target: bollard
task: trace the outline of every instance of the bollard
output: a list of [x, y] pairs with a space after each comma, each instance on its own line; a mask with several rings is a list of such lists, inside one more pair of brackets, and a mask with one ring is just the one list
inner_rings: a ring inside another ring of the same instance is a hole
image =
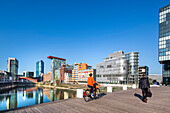
[[77, 98], [83, 98], [83, 89], [77, 89]]
[[133, 84], [132, 87], [134, 89], [136, 89], [136, 84]]
[[127, 90], [127, 85], [123, 85], [123, 90]]
[[107, 87], [107, 92], [112, 92], [112, 87], [110, 86]]

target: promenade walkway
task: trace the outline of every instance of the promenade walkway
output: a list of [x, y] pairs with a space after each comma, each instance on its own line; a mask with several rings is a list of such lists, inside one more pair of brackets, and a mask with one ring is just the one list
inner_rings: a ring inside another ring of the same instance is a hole
[[132, 89], [125, 91], [119, 91], [111, 93], [107, 93], [107, 94], [100, 98], [95, 100], [91, 100], [90, 102], [86, 102], [82, 99], [75, 98], [67, 100], [62, 100], [53, 102], [45, 103], [38, 105], [31, 106], [14, 110], [10, 111], [7, 112], [12, 113], [61, 113], [59, 112], [66, 113], [93, 113], [142, 113], [170, 113], [170, 87], [161, 87], [157, 88], [151, 88], [153, 94], [153, 98], [148, 98], [148, 103], [141, 102], [140, 98], [138, 98], [141, 94], [141, 90], [137, 89]]

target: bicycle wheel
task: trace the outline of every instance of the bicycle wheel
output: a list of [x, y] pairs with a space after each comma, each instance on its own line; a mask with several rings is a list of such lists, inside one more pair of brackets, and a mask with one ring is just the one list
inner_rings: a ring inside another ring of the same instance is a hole
[[94, 95], [95, 99], [99, 98], [101, 95], [100, 89], [98, 87], [94, 93], [96, 93]]
[[88, 102], [89, 101], [91, 97], [91, 93], [89, 89], [85, 90], [85, 91], [83, 95], [85, 101]]

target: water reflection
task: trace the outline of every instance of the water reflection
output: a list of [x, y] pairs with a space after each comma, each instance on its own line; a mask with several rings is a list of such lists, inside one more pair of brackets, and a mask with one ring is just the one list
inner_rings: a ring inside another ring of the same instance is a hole
[[14, 91], [10, 92], [15, 94], [9, 95], [7, 97], [7, 103], [6, 101], [7, 105], [6, 103], [6, 109], [13, 109], [17, 107], [17, 94], [14, 93], [17, 93], [17, 90], [12, 90]]
[[75, 97], [76, 93], [76, 92], [64, 90], [57, 90], [41, 88], [35, 87], [31, 87], [33, 88], [19, 88], [8, 91], [3, 94], [0, 94], [0, 111], [5, 110], [13, 109], [26, 106], [32, 105], [39, 104], [47, 102], [60, 100], [65, 99], [67, 99]]

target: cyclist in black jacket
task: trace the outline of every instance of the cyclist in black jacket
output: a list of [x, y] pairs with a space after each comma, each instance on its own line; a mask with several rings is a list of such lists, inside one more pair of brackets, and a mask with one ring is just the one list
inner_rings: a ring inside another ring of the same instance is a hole
[[148, 88], [150, 91], [150, 86], [148, 77], [146, 77], [143, 73], [142, 77], [139, 82], [139, 87], [142, 91], [143, 97], [143, 101], [146, 102], [147, 102], [147, 100]]

